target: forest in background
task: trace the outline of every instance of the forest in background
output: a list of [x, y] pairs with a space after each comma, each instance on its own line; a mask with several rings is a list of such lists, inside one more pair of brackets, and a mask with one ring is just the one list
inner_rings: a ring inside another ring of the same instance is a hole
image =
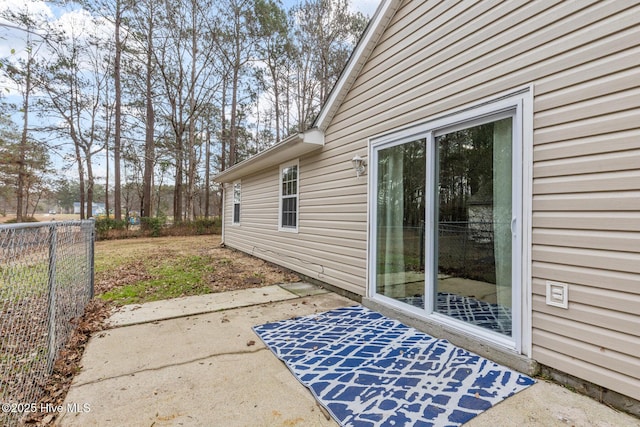
[[133, 211], [143, 217], [168, 216], [179, 222], [220, 215], [220, 193], [211, 176], [295, 133], [308, 128], [324, 103], [369, 20], [363, 14], [350, 12], [348, 0], [302, 0], [286, 8], [277, 0], [137, 0], [85, 0], [74, 2], [47, 2], [53, 9], [39, 10], [25, 6], [1, 11], [0, 29], [4, 31], [2, 43], [11, 45], [11, 53], [0, 58], [0, 216], [15, 213], [18, 223], [40, 210], [69, 209], [71, 201], [80, 202], [80, 219], [91, 217], [93, 203], [100, 203], [119, 221]]

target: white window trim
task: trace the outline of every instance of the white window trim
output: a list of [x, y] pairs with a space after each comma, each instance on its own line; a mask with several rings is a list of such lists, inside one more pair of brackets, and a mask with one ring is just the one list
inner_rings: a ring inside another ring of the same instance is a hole
[[[378, 150], [407, 142], [420, 137], [434, 138], [435, 134], [471, 124], [484, 121], [501, 113], [515, 110], [514, 119], [514, 134], [520, 139], [514, 148], [513, 170], [522, 171], [514, 179], [514, 191], [518, 192], [521, 203], [514, 212], [520, 223], [516, 225], [518, 237], [514, 242], [520, 249], [519, 258], [514, 266], [514, 277], [519, 277], [521, 286], [513, 289], [513, 305], [518, 304], [519, 316], [514, 322], [514, 333], [512, 338], [501, 337], [494, 333], [477, 328], [474, 332], [476, 338], [493, 343], [528, 357], [532, 357], [532, 306], [531, 288], [532, 190], [533, 138], [533, 85], [528, 85], [433, 117], [424, 119], [419, 122], [380, 134], [369, 139], [370, 178], [368, 184], [368, 204], [369, 226], [367, 275], [369, 279], [367, 293], [374, 300], [401, 310], [410, 312], [417, 317], [437, 323], [444, 324], [465, 334], [474, 329], [466, 324], [457, 325], [448, 317], [429, 312], [430, 305], [425, 294], [426, 310], [415, 309], [383, 295], [376, 293], [376, 229], [377, 225], [376, 210], [376, 196], [377, 158]], [[426, 253], [426, 257], [430, 258], [434, 254]], [[426, 222], [433, 219], [425, 218]]]
[[[300, 218], [299, 204], [300, 196], [300, 173], [299, 158], [293, 161], [281, 164], [279, 168], [278, 181], [279, 194], [278, 219], [278, 231], [294, 233], [298, 233]], [[282, 174], [284, 169], [295, 165], [297, 169], [296, 198], [296, 223], [295, 227], [282, 227], [282, 221], [283, 195], [282, 190]]]
[[[232, 211], [231, 220], [232, 218], [231, 225], [234, 226], [240, 226], [242, 218], [241, 212], [242, 208], [242, 185], [241, 180], [235, 180], [232, 185]], [[238, 202], [236, 202], [235, 194], [236, 186], [240, 186], [240, 193]], [[235, 207], [236, 203], [239, 205], [238, 221], [236, 221], [235, 212]]]

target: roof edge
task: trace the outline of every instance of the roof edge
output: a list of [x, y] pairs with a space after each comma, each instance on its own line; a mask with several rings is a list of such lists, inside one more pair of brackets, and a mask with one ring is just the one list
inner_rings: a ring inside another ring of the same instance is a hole
[[296, 133], [286, 138], [280, 142], [257, 154], [220, 172], [213, 178], [214, 182], [223, 183], [228, 183], [237, 180], [242, 177], [280, 164], [321, 148], [324, 146], [324, 132], [315, 128], [313, 128], [303, 133]]

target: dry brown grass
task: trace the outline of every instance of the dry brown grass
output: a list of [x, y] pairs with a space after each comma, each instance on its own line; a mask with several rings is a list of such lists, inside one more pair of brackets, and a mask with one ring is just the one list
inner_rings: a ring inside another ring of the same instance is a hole
[[[124, 302], [140, 302], [203, 293], [211, 293], [263, 286], [299, 280], [298, 276], [264, 261], [234, 250], [220, 247], [220, 235], [200, 236], [143, 238], [96, 242], [96, 295], [117, 293], [119, 288], [129, 293], [143, 293], [139, 299], [128, 300]], [[167, 286], [167, 281], [162, 278], [167, 277], [169, 281], [184, 281], [184, 286]], [[185, 263], [189, 264], [189, 271], [185, 271]]]

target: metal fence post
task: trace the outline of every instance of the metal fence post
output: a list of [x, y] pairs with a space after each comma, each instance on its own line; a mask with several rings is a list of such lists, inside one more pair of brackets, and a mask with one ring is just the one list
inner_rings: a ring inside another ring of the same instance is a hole
[[49, 252], [48, 281], [48, 327], [47, 364], [48, 372], [52, 372], [53, 365], [56, 358], [56, 258], [57, 236], [57, 228], [56, 224], [50, 225]]
[[94, 263], [95, 259], [95, 238], [96, 234], [95, 229], [95, 219], [91, 218], [91, 223], [89, 249], [89, 275], [90, 273], [89, 282], [89, 300], [93, 299], [94, 295], [95, 275], [95, 267]]

